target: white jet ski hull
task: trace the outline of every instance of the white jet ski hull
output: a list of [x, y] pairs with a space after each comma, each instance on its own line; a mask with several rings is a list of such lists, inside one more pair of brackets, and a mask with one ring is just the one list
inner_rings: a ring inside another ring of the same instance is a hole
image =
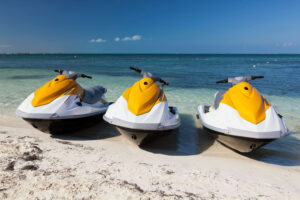
[[205, 129], [209, 130], [212, 135], [215, 136], [218, 141], [228, 147], [236, 151], [243, 153], [248, 153], [253, 151], [261, 147], [266, 144], [279, 138], [284, 137], [288, 135], [288, 130], [284, 122], [281, 117], [277, 114], [272, 106], [266, 111], [266, 118], [261, 122], [257, 124], [254, 124], [243, 119], [236, 110], [225, 104], [221, 103], [216, 111], [213, 107], [204, 106], [200, 105], [198, 108], [198, 116]]
[[150, 112], [137, 116], [132, 113], [128, 110], [128, 105], [126, 101], [122, 95], [114, 104], [110, 105], [106, 113], [103, 117], [104, 120], [111, 124], [116, 126], [120, 133], [122, 134], [139, 145], [143, 143], [149, 139], [154, 137], [163, 135], [177, 129], [180, 125], [179, 115], [178, 111], [176, 107], [168, 107], [168, 103], [166, 101], [155, 105]]
[[60, 97], [56, 99], [50, 103], [42, 106], [34, 107], [32, 106], [31, 102], [34, 97], [34, 92], [22, 102], [15, 112], [17, 116], [21, 117], [28, 122], [34, 127], [44, 132], [55, 134], [70, 133], [81, 129], [86, 128], [102, 120], [102, 116], [106, 111], [108, 107], [108, 103], [104, 104], [100, 102], [93, 104], [88, 104], [80, 101], [80, 99], [75, 95], [67, 95]]

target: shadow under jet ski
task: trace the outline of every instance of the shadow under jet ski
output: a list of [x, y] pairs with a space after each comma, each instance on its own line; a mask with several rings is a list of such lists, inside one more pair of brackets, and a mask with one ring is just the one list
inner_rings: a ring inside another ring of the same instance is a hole
[[101, 114], [87, 117], [71, 119], [56, 119], [50, 120], [52, 119], [37, 119], [23, 118], [24, 120], [28, 122], [35, 128], [36, 128], [41, 131], [44, 132], [56, 135], [70, 133], [84, 129], [93, 125], [94, 125], [100, 121], [103, 121], [102, 116], [103, 118], [103, 113]]
[[259, 149], [254, 153], [249, 154], [248, 157], [253, 159], [259, 161], [267, 163], [272, 164], [283, 166], [299, 166], [300, 164], [300, 140], [292, 134], [292, 135], [289, 136], [281, 139], [282, 140], [277, 140], [268, 145], [264, 147]]
[[97, 140], [111, 138], [115, 137], [120, 136], [120, 134], [114, 127], [102, 120], [100, 120], [95, 124], [91, 126], [88, 128], [83, 129], [73, 132], [67, 133], [67, 132], [60, 134], [52, 134], [51, 137], [60, 139], [73, 140]]
[[140, 148], [149, 152], [155, 153], [175, 156], [196, 155], [205, 152], [214, 142], [214, 138], [209, 134], [201, 128], [198, 128], [197, 123], [201, 123], [195, 120], [192, 115], [180, 114], [180, 117], [184, 123], [177, 129], [160, 137], [159, 139], [151, 140], [151, 142], [143, 143], [140, 146]]

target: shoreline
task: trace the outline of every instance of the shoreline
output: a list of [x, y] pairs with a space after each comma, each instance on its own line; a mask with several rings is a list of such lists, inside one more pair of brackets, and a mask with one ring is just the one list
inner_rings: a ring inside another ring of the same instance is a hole
[[[118, 134], [113, 127], [105, 127], [103, 132], [103, 127], [93, 127], [84, 131], [75, 137], [70, 135], [55, 137], [36, 130], [20, 119], [6, 120], [0, 119], [0, 146], [1, 156], [0, 163], [1, 169], [0, 176], [2, 180], [0, 187], [2, 198], [15, 199], [33, 198], [78, 199], [85, 198], [100, 199], [139, 199], [222, 199], [298, 199], [300, 195], [300, 158], [297, 154], [291, 155], [296, 162], [285, 165], [274, 164], [241, 155], [234, 152], [215, 142], [198, 154], [188, 155], [165, 150], [154, 151], [150, 149], [142, 149], [134, 145]], [[9, 170], [9, 166], [13, 161], [13, 170]]]

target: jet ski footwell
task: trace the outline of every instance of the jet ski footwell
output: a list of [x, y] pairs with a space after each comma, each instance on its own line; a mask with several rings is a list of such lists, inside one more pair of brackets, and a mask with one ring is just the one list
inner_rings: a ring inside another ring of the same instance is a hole
[[54, 135], [70, 133], [76, 131], [89, 127], [97, 123], [101, 120], [104, 113], [103, 113], [95, 115], [86, 117], [67, 119], [41, 119], [23, 118], [24, 120], [28, 122], [35, 128], [43, 132], [46, 132]]

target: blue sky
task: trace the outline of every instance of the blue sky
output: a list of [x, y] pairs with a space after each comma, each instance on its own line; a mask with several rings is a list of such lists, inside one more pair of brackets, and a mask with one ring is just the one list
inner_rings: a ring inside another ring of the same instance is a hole
[[0, 0], [0, 52], [53, 53], [300, 53], [300, 1], [251, 0], [209, 0], [205, 1], [197, 0], [160, 0], [156, 1], [136, 0], [109, 0], [105, 1], [81, 0], [25, 0]]

